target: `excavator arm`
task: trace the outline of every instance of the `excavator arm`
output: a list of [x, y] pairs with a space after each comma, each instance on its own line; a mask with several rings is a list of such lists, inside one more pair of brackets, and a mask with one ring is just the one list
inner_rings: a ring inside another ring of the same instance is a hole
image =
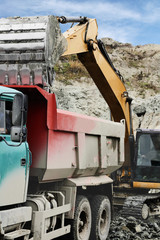
[[[118, 122], [122, 119], [125, 119], [126, 125], [125, 148], [125, 161], [122, 170], [121, 177], [118, 173], [118, 179], [117, 177], [118, 185], [115, 189], [114, 196], [123, 198], [128, 195], [124, 203], [122, 213], [123, 216], [131, 216], [144, 219], [148, 218], [148, 216], [159, 215], [160, 211], [159, 207], [160, 195], [155, 193], [155, 189], [160, 189], [160, 180], [159, 176], [160, 158], [158, 153], [160, 150], [159, 143], [160, 135], [160, 131], [156, 130], [146, 130], [138, 129], [136, 136], [136, 143], [134, 146], [134, 139], [132, 127], [131, 104], [132, 99], [129, 97], [121, 78], [111, 62], [101, 41], [97, 41], [97, 24], [95, 19], [86, 19], [85, 17], [83, 22], [81, 17], [79, 24], [65, 32], [64, 35], [68, 43], [68, 47], [64, 55], [75, 53], [77, 53], [78, 57], [88, 71], [110, 108], [114, 121]], [[132, 182], [133, 189], [128, 185]], [[142, 190], [137, 191], [137, 187]], [[147, 194], [150, 188], [150, 194]], [[131, 196], [134, 192], [135, 196]]]
[[66, 51], [64, 52], [63, 56], [73, 54], [77, 54], [78, 58], [86, 68], [110, 108], [112, 116], [114, 121], [118, 122], [122, 119], [125, 119], [126, 125], [126, 139], [128, 139], [129, 135], [132, 134], [132, 123], [130, 111], [131, 98], [129, 98], [128, 94], [125, 87], [119, 74], [116, 70], [111, 62], [101, 41], [97, 39], [98, 32], [98, 28], [96, 20], [94, 19], [81, 18], [77, 19], [68, 19], [64, 17], [58, 18], [59, 22], [64, 23], [78, 21], [80, 23], [76, 25], [68, 30], [63, 34], [67, 41], [68, 46]]

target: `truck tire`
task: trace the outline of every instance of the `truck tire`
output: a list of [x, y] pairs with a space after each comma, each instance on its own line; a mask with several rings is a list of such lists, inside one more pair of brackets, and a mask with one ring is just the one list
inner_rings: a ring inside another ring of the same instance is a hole
[[90, 204], [87, 198], [83, 196], [79, 195], [77, 198], [75, 207], [74, 220], [72, 220], [71, 227], [71, 231], [72, 239], [75, 240], [89, 240], [91, 229], [91, 209]]
[[93, 240], [106, 240], [107, 238], [110, 226], [111, 218], [111, 205], [109, 200], [108, 197], [99, 195], [98, 195], [94, 197], [91, 202], [92, 218], [92, 226], [90, 239]]

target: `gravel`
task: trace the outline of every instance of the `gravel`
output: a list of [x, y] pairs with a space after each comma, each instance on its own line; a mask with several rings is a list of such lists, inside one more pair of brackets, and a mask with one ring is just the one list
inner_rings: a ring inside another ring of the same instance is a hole
[[157, 216], [157, 218], [153, 217], [145, 221], [140, 220], [130, 216], [130, 217], [125, 218], [121, 216], [120, 215], [115, 216], [112, 221], [111, 224], [109, 235], [107, 239], [108, 240], [114, 239], [115, 240], [132, 240], [130, 239], [139, 240], [145, 240], [149, 239], [154, 240], [160, 240], [160, 220]]

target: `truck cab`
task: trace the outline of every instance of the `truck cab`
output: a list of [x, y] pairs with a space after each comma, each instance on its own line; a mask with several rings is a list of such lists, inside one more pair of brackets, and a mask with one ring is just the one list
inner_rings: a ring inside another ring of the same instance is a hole
[[16, 96], [20, 93], [16, 90], [0, 86], [0, 147], [1, 151], [0, 158], [0, 188], [1, 194], [0, 203], [0, 207], [8, 205], [22, 203], [26, 201], [27, 194], [27, 190], [29, 171], [30, 160], [29, 148], [27, 142], [23, 138], [23, 142], [19, 143], [20, 142], [16, 140], [15, 136], [17, 136], [21, 127], [16, 124], [13, 118], [18, 117], [14, 106], [15, 106]]

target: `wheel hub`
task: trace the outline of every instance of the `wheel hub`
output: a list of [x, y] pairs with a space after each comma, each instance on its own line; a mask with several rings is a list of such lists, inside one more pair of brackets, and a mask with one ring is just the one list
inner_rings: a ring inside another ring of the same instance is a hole
[[108, 225], [107, 220], [107, 214], [106, 210], [103, 210], [101, 214], [100, 221], [100, 231], [102, 235], [106, 229], [107, 223]]

